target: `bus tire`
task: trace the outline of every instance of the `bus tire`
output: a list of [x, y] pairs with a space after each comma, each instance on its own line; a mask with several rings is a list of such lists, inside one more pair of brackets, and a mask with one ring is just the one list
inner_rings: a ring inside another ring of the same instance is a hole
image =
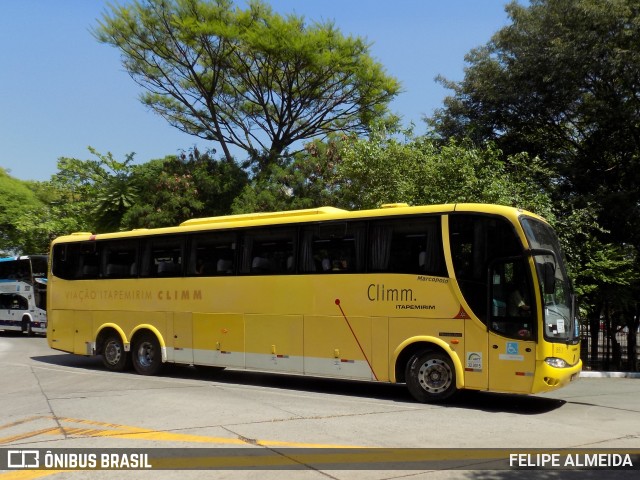
[[108, 370], [116, 372], [121, 372], [127, 369], [129, 357], [128, 354], [125, 350], [122, 340], [119, 334], [112, 332], [105, 336], [102, 351], [102, 358], [103, 364]]
[[143, 332], [135, 336], [131, 351], [134, 369], [138, 374], [147, 376], [156, 375], [160, 370], [162, 366], [162, 357], [160, 344], [156, 336], [150, 332]]
[[451, 360], [446, 354], [435, 351], [421, 351], [411, 357], [406, 367], [405, 376], [408, 389], [412, 396], [421, 403], [435, 403], [444, 401], [452, 397], [457, 391], [455, 369]]
[[22, 332], [27, 334], [29, 336], [34, 336], [34, 333], [32, 329], [32, 325], [30, 320], [27, 316], [22, 319]]

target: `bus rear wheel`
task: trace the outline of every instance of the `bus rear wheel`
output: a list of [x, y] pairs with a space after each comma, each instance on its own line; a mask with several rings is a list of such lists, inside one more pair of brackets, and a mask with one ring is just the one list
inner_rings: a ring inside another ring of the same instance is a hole
[[118, 372], [124, 371], [127, 367], [128, 363], [128, 354], [125, 350], [122, 340], [117, 333], [110, 333], [105, 337], [102, 352], [102, 356], [103, 364], [108, 370]]
[[435, 403], [444, 401], [452, 397], [457, 392], [455, 370], [450, 358], [446, 354], [432, 351], [424, 351], [418, 353], [411, 357], [406, 367], [405, 376], [408, 389], [414, 398], [420, 402], [425, 403]]
[[134, 369], [139, 374], [148, 376], [157, 374], [160, 370], [162, 366], [161, 350], [159, 342], [155, 335], [149, 332], [144, 332], [135, 337], [131, 350]]

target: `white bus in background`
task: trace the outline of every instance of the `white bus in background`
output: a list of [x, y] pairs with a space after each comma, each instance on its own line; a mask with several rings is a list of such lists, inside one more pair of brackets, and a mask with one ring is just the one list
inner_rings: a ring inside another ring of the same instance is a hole
[[29, 334], [46, 334], [47, 321], [46, 310], [46, 294], [48, 263], [48, 255], [24, 255], [19, 256], [0, 258], [0, 330], [20, 331]]

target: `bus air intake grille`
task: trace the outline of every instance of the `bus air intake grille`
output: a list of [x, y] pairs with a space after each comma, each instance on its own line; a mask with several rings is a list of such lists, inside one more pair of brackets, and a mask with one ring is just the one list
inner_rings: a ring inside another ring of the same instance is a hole
[[544, 382], [549, 386], [553, 387], [558, 385], [559, 383], [559, 379], [554, 378], [550, 377], [544, 377]]

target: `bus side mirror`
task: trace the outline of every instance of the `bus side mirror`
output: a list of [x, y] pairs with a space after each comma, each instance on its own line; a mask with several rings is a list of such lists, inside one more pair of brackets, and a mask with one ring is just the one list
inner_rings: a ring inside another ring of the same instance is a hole
[[555, 293], [555, 265], [550, 262], [546, 262], [543, 266], [543, 277], [544, 293], [550, 295]]

